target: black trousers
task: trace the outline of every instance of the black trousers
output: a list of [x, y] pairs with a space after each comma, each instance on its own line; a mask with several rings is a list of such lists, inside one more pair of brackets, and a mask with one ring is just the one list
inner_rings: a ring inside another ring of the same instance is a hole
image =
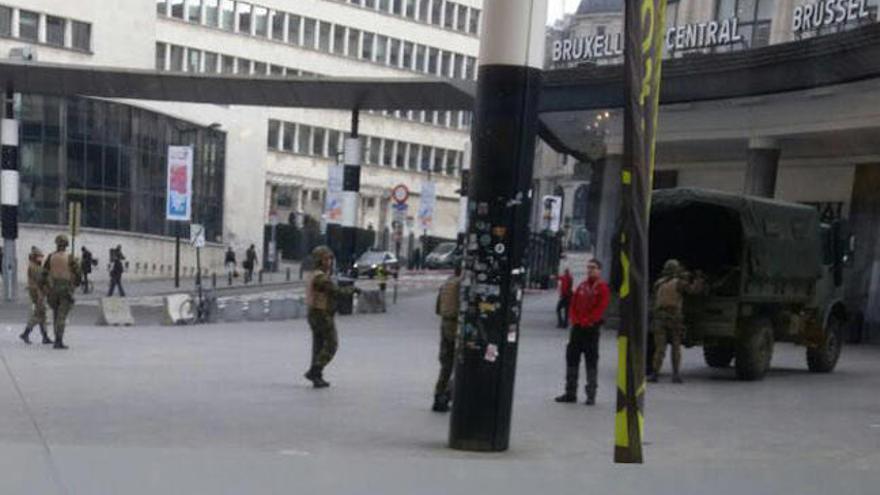
[[117, 277], [111, 276], [110, 287], [108, 293], [108, 297], [112, 296], [116, 287], [118, 287], [119, 291], [121, 297], [125, 297], [125, 292], [121, 283], [121, 276]]
[[572, 326], [569, 339], [566, 351], [566, 384], [565, 389], [567, 393], [576, 395], [581, 354], [584, 358], [586, 371], [586, 391], [588, 396], [594, 396], [597, 388], [597, 368], [599, 353], [600, 324], [589, 327]]
[[569, 321], [569, 309], [570, 297], [560, 297], [556, 309], [558, 325], [559, 328], [567, 328]]

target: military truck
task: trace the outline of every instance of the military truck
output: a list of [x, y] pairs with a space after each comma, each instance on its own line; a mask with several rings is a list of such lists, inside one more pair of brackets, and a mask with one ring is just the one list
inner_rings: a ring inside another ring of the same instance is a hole
[[[650, 250], [649, 274], [652, 284], [658, 277], [666, 260], [673, 258], [681, 261], [693, 276], [702, 272], [705, 281], [703, 293], [685, 296], [685, 346], [703, 346], [705, 362], [711, 367], [724, 368], [735, 362], [736, 377], [743, 380], [761, 380], [770, 367], [775, 342], [790, 342], [806, 346], [807, 368], [814, 372], [832, 372], [841, 354], [842, 332], [847, 321], [847, 310], [842, 300], [843, 270], [851, 256], [852, 241], [846, 237], [843, 223], [823, 224], [814, 208], [798, 204], [708, 190], [679, 188], [657, 191], [653, 194], [649, 240]], [[653, 350], [653, 336], [648, 336], [648, 357]]]

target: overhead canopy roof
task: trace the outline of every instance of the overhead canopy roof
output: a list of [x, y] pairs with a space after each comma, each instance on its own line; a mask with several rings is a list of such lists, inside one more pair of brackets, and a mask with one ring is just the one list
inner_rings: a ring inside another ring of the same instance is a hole
[[68, 65], [2, 60], [0, 64], [0, 87], [13, 87], [16, 91], [52, 95], [72, 95], [238, 105], [335, 109], [440, 110], [472, 110], [476, 84], [470, 81], [431, 79], [426, 77], [386, 79], [320, 77], [289, 78], [177, 73], [77, 65]]

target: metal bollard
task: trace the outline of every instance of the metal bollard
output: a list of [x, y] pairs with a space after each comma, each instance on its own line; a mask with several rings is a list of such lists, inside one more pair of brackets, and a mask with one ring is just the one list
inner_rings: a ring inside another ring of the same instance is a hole
[[289, 267], [287, 267], [286, 272], [286, 281], [288, 281], [288, 283], [291, 279], [291, 271]]
[[216, 283], [217, 281], [216, 274], [214, 271], [211, 275], [211, 281], [212, 289], [216, 288]]
[[263, 272], [261, 269], [258, 273], [258, 283], [261, 284], [263, 283]]
[[233, 275], [231, 271], [228, 275], [228, 285], [231, 286], [232, 284]]

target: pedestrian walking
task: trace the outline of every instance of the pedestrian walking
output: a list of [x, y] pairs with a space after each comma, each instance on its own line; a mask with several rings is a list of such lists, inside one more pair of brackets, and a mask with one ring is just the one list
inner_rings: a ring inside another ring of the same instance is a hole
[[227, 276], [230, 284], [232, 283], [233, 276], [235, 276], [236, 258], [235, 253], [230, 245], [225, 254], [224, 264], [227, 272]]
[[19, 337], [27, 344], [31, 343], [29, 336], [34, 326], [39, 326], [43, 344], [52, 344], [53, 342], [48, 336], [45, 326], [46, 322], [45, 288], [42, 282], [42, 271], [43, 254], [40, 249], [34, 246], [29, 255], [29, 260], [27, 274], [27, 290], [32, 303], [30, 316], [23, 333]]
[[413, 266], [415, 270], [421, 270], [422, 268], [422, 256], [421, 249], [416, 247], [413, 253]]
[[597, 388], [597, 373], [600, 333], [605, 311], [610, 301], [610, 289], [601, 276], [601, 262], [592, 258], [587, 264], [587, 277], [577, 288], [573, 294], [570, 305], [570, 313], [572, 325], [566, 350], [566, 362], [565, 393], [556, 398], [556, 402], [569, 403], [576, 402], [579, 368], [581, 355], [584, 356], [586, 371], [586, 405], [594, 405]]
[[46, 288], [47, 301], [53, 312], [54, 344], [54, 349], [68, 349], [63, 340], [67, 317], [74, 305], [74, 293], [81, 280], [80, 265], [74, 257], [66, 252], [69, 242], [66, 235], [61, 234], [56, 237], [55, 241], [57, 250], [49, 255], [43, 264], [42, 277], [42, 282]]
[[83, 280], [82, 279], [83, 294], [89, 293], [91, 289], [89, 279], [89, 275], [91, 272], [94, 265], [97, 265], [97, 260], [95, 260], [91, 252], [83, 245], [81, 248], [81, 269]]
[[245, 283], [250, 283], [253, 279], [253, 274], [255, 267], [257, 263], [257, 257], [254, 244], [251, 244], [247, 250], [245, 259], [243, 263], [243, 267], [245, 271]]
[[337, 306], [337, 299], [351, 291], [357, 291], [353, 288], [340, 288], [331, 277], [334, 255], [331, 249], [325, 246], [318, 246], [312, 252], [315, 264], [315, 268], [308, 278], [306, 286], [306, 302], [308, 309], [307, 319], [312, 332], [312, 351], [311, 366], [304, 376], [313, 383], [314, 388], [324, 388], [331, 384], [323, 379], [323, 369], [333, 360], [338, 348], [338, 335], [335, 325], [334, 316]]
[[112, 255], [110, 274], [110, 286], [108, 292], [107, 297], [112, 297], [117, 287], [118, 287], [120, 296], [125, 298], [125, 292], [121, 281], [124, 270], [124, 266], [122, 262], [126, 259], [122, 253], [121, 246], [117, 246], [117, 249], [111, 251]]
[[451, 379], [453, 371], [456, 341], [458, 329], [458, 322], [460, 303], [461, 273], [461, 266], [457, 265], [454, 273], [444, 282], [439, 291], [437, 299], [435, 313], [441, 317], [439, 354], [440, 368], [439, 374], [434, 391], [434, 402], [432, 410], [436, 412], [448, 412], [452, 393], [452, 383]]
[[703, 279], [699, 276], [692, 280], [685, 269], [678, 260], [670, 259], [665, 262], [660, 278], [653, 285], [654, 301], [652, 309], [652, 329], [655, 347], [653, 358], [653, 371], [648, 377], [648, 382], [657, 382], [665, 355], [667, 343], [671, 341], [672, 348], [671, 354], [673, 373], [672, 379], [673, 383], [684, 383], [680, 376], [681, 356], [681, 348], [684, 330], [683, 310], [684, 294], [697, 294], [703, 290]]
[[569, 321], [569, 307], [573, 290], [573, 278], [568, 268], [565, 268], [563, 274], [559, 276], [558, 284], [559, 296], [558, 302], [556, 307], [557, 319], [557, 324], [558, 328], [567, 328]]

